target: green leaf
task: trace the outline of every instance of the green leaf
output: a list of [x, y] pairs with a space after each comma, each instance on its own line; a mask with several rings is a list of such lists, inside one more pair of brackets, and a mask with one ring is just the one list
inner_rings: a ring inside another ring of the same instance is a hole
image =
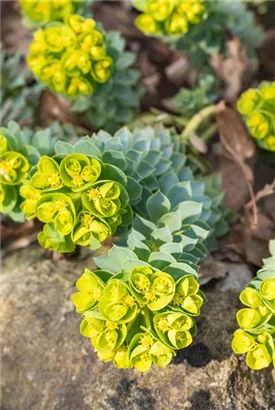
[[113, 165], [109, 164], [105, 164], [102, 170], [101, 177], [103, 179], [116, 181], [125, 186], [127, 185], [127, 178], [123, 171], [122, 171], [117, 167]]
[[56, 154], [59, 155], [67, 155], [72, 153], [73, 151], [73, 146], [70, 144], [66, 142], [62, 141], [57, 141], [57, 142], [54, 149]]
[[159, 223], [160, 224], [162, 224], [168, 227], [169, 231], [172, 233], [181, 229], [182, 223], [182, 221], [181, 216], [179, 211], [175, 211], [177, 212], [172, 212], [164, 215], [160, 218]]
[[156, 223], [158, 222], [161, 217], [170, 211], [171, 207], [171, 206], [170, 202], [166, 196], [159, 191], [158, 191], [150, 197], [148, 199], [146, 203], [147, 210], [150, 217], [150, 220]]
[[185, 201], [181, 203], [180, 203], [178, 208], [180, 212], [182, 220], [183, 220], [185, 224], [193, 223], [194, 222], [198, 220], [201, 214], [202, 210], [202, 204], [197, 202], [191, 201]]
[[120, 169], [123, 170], [126, 168], [126, 162], [125, 157], [121, 151], [113, 151], [109, 150], [111, 151], [106, 151], [103, 153], [102, 160], [103, 162], [108, 163], [112, 165], [114, 165]]
[[121, 70], [127, 68], [132, 65], [135, 61], [136, 60], [136, 56], [135, 53], [128, 52], [124, 52], [115, 63], [115, 66], [117, 70]]
[[73, 147], [73, 152], [75, 153], [79, 153], [84, 154], [90, 156], [94, 156], [98, 158], [101, 158], [101, 153], [99, 149], [97, 148], [95, 144], [90, 141], [83, 139], [82, 139], [76, 143]]
[[109, 271], [117, 273], [120, 273], [122, 270], [124, 261], [127, 259], [135, 260], [139, 260], [138, 259], [136, 255], [132, 250], [114, 245], [108, 253], [108, 256], [103, 256], [94, 258], [94, 260], [96, 264], [100, 269]]

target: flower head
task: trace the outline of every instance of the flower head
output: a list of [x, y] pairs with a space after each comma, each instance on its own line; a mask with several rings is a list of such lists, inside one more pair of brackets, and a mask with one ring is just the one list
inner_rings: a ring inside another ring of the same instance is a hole
[[275, 82], [264, 82], [256, 89], [249, 89], [242, 94], [237, 104], [237, 109], [244, 117], [247, 126], [253, 138], [254, 138], [258, 141], [258, 145], [263, 148], [270, 151], [275, 151], [275, 138], [274, 134], [275, 124]]
[[198, 24], [201, 20], [205, 11], [204, 0], [194, 0], [190, 1], [180, 0], [150, 0], [145, 3], [144, 13], [140, 14], [136, 19], [136, 26], [142, 31], [147, 34], [155, 35], [178, 36], [184, 35], [189, 30], [189, 26], [193, 24]]
[[30, 53], [28, 56], [28, 62], [30, 67], [36, 76], [50, 88], [57, 92], [70, 97], [76, 97], [80, 95], [88, 95], [93, 93], [96, 87], [97, 83], [105, 83], [111, 75], [113, 62], [111, 57], [107, 55], [105, 42], [103, 34], [99, 29], [95, 28], [96, 22], [92, 19], [86, 19], [77, 15], [71, 14], [66, 17], [64, 22], [57, 25], [50, 25], [43, 29], [39, 29], [34, 35], [34, 40], [30, 47]]

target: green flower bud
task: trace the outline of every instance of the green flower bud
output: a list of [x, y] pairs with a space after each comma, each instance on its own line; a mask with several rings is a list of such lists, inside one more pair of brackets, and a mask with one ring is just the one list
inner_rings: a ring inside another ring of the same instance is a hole
[[123, 323], [129, 322], [135, 318], [138, 311], [137, 302], [123, 282], [117, 279], [111, 279], [107, 284], [104, 289], [103, 294], [99, 302], [99, 310], [106, 320], [114, 322]]
[[[104, 83], [108, 80], [111, 75], [112, 69], [112, 65], [113, 63], [111, 58], [109, 57], [105, 57], [98, 61], [93, 62], [92, 65], [91, 75], [95, 80], [96, 82], [100, 83]], [[94, 53], [96, 53], [96, 60], [98, 59], [98, 49], [96, 52], [94, 49]]]
[[186, 347], [192, 343], [192, 336], [190, 330], [194, 325], [194, 321], [187, 315], [182, 313], [174, 312], [167, 312], [156, 315], [154, 318], [154, 326], [156, 331], [163, 343], [174, 349], [181, 349]]
[[31, 181], [32, 186], [37, 189], [41, 189], [46, 191], [49, 190], [55, 190], [61, 188], [63, 184], [60, 174], [59, 166], [57, 162], [51, 158], [46, 156], [42, 156], [38, 163], [38, 171], [32, 176]]
[[135, 23], [136, 27], [140, 30], [146, 34], [149, 34], [156, 35], [161, 33], [161, 30], [158, 23], [154, 20], [153, 16], [152, 16], [148, 14], [141, 14], [136, 18]]
[[199, 292], [199, 284], [193, 275], [187, 275], [183, 277], [183, 278], [179, 280], [176, 286], [176, 291], [171, 303], [171, 305], [187, 312], [193, 315], [197, 315], [200, 313], [200, 309], [204, 302], [203, 298]]
[[165, 22], [165, 28], [167, 33], [172, 36], [177, 36], [183, 34], [187, 32], [189, 28], [188, 21], [185, 15], [182, 15], [175, 13]]
[[94, 19], [88, 18], [90, 19], [85, 19], [84, 17], [74, 14], [75, 15], [70, 15], [66, 17], [65, 22], [77, 35], [88, 32], [90, 32], [94, 31], [94, 30], [96, 23]]
[[91, 69], [91, 62], [90, 58], [88, 54], [80, 50], [68, 50], [67, 52], [63, 54], [62, 59], [62, 64], [67, 75], [71, 77], [79, 77], [79, 76], [87, 74]]
[[253, 348], [254, 344], [254, 337], [249, 334], [241, 329], [237, 329], [239, 330], [235, 331], [234, 336], [232, 342], [232, 347], [233, 351], [237, 354], [242, 354], [246, 353]]
[[84, 274], [76, 281], [76, 286], [79, 291], [72, 296], [72, 300], [75, 306], [78, 313], [82, 313], [86, 311], [96, 307], [103, 293], [104, 286], [104, 282], [94, 273], [85, 268]]
[[85, 33], [80, 37], [81, 43], [80, 47], [82, 48], [80, 49], [87, 53], [91, 53], [92, 55], [92, 49], [97, 46], [101, 46], [103, 44], [104, 40], [103, 36], [101, 32], [97, 30], [92, 30], [91, 32]]
[[205, 11], [205, 8], [204, 1], [198, 0], [199, 1], [192, 0], [194, 1], [179, 1], [177, 5], [177, 10], [179, 14], [182, 14], [186, 16], [189, 23], [196, 24], [200, 22]]
[[93, 85], [86, 79], [82, 78], [72, 78], [69, 82], [66, 93], [68, 96], [73, 98], [82, 95], [89, 95], [93, 93], [94, 89]]
[[54, 90], [58, 92], [64, 92], [66, 85], [66, 75], [64, 70], [61, 64], [58, 60], [47, 61], [41, 68], [39, 74], [42, 81], [51, 85]]
[[154, 272], [150, 267], [139, 266], [141, 267], [135, 267], [130, 274], [130, 284], [133, 291], [138, 301], [142, 304], [146, 304], [150, 310], [160, 310], [166, 306], [170, 303], [174, 295], [175, 291], [175, 283], [172, 277], [166, 273], [160, 271]]
[[1, 153], [0, 172], [0, 183], [8, 185], [18, 185], [27, 177], [30, 166], [28, 160], [21, 154], [15, 151], [7, 151], [2, 154]]
[[73, 31], [69, 27], [64, 25], [58, 26], [50, 26], [44, 30], [44, 40], [48, 47], [49, 52], [55, 53], [59, 53], [69, 48], [71, 49], [77, 45], [77, 37]]
[[150, 0], [147, 5], [146, 12], [154, 18], [154, 20], [159, 21], [165, 21], [169, 16], [172, 12], [175, 6], [175, 2], [168, 0], [161, 0], [157, 1], [153, 0]]
[[93, 158], [90, 158], [82, 154], [72, 154], [65, 156], [60, 165], [60, 171], [61, 177], [65, 185], [71, 188], [75, 191], [83, 190], [88, 186], [96, 182], [100, 175], [101, 171], [101, 166], [99, 161]]

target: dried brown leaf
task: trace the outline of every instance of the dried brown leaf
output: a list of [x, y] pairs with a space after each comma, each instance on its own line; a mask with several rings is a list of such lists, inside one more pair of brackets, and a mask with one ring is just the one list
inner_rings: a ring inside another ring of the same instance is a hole
[[250, 80], [253, 73], [257, 67], [256, 62], [248, 58], [246, 49], [240, 42], [239, 38], [236, 37], [226, 43], [227, 52], [227, 56], [219, 55], [214, 55], [211, 60], [211, 63], [215, 70], [218, 77], [223, 80], [225, 84], [224, 97], [228, 102], [235, 102], [241, 90]]
[[255, 145], [252, 140], [247, 130], [244, 125], [240, 116], [236, 111], [226, 106], [226, 105], [222, 100], [217, 106], [216, 116], [217, 120], [219, 134], [224, 147], [233, 157], [237, 155], [240, 159], [245, 160], [253, 157], [255, 153]]
[[225, 206], [234, 211], [237, 211], [241, 208], [246, 204], [249, 197], [249, 191], [246, 179], [242, 170], [236, 163], [232, 161], [222, 157], [220, 160], [219, 171], [222, 176], [223, 187], [223, 191], [225, 195], [224, 202]]
[[215, 260], [210, 254], [201, 264], [199, 273], [200, 283], [203, 285], [214, 279], [221, 279], [225, 277], [227, 272], [227, 269], [226, 264], [223, 263]]
[[188, 60], [186, 56], [181, 56], [168, 65], [165, 69], [165, 73], [168, 80], [172, 83], [178, 86], [182, 86], [186, 80], [187, 78], [188, 72], [190, 65]]

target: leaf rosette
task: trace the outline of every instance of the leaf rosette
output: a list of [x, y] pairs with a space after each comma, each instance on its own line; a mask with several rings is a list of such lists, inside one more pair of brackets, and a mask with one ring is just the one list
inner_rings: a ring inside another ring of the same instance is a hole
[[[98, 301], [81, 309], [77, 306], [78, 298], [82, 297], [77, 295], [77, 300], [73, 300], [79, 313], [84, 314], [80, 333], [92, 338], [92, 343], [100, 358], [105, 361], [113, 361], [118, 368], [134, 367], [142, 372], [148, 371], [152, 364], [163, 367], [169, 364], [176, 350], [185, 348], [191, 343], [196, 330], [195, 323], [190, 314], [173, 310], [171, 303], [175, 294], [177, 280], [187, 274], [183, 269], [188, 270], [188, 264], [173, 263], [164, 259], [165, 255], [158, 255], [159, 261], [165, 262], [166, 268], [161, 271], [155, 266], [155, 260], [151, 265], [141, 259], [132, 251], [128, 248], [114, 246], [109, 252], [107, 256], [102, 256], [95, 259], [97, 265], [107, 276]], [[110, 340], [109, 350], [103, 351], [97, 343], [98, 332], [107, 330], [107, 323], [109, 328], [117, 329], [117, 325], [125, 325], [126, 333], [121, 340], [115, 333], [108, 333]], [[91, 318], [99, 330], [95, 330], [88, 326], [86, 315]], [[85, 285], [81, 290], [86, 294]], [[119, 349], [115, 344], [119, 340]]]

